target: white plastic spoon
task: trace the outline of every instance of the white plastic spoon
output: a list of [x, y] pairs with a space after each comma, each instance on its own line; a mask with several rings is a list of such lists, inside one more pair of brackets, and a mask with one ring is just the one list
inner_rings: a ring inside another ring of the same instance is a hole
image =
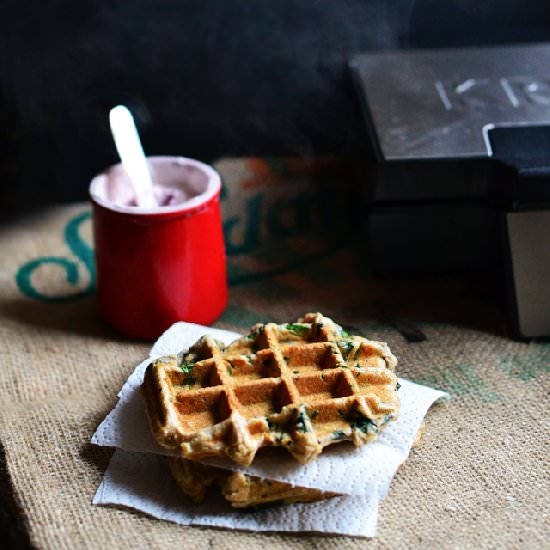
[[127, 173], [134, 190], [136, 197], [137, 206], [147, 208], [153, 208], [158, 206], [153, 191], [153, 184], [139, 136], [133, 117], [129, 110], [124, 105], [118, 105], [110, 110], [109, 116], [110, 126], [114, 141], [123, 166]]

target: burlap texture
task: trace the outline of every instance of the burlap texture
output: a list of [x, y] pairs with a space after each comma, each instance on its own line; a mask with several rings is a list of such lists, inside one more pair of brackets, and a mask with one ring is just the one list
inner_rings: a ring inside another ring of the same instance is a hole
[[[454, 396], [450, 404], [436, 405], [428, 415], [425, 439], [396, 477], [387, 499], [381, 504], [378, 535], [374, 540], [308, 535], [263, 534], [200, 528], [187, 528], [149, 518], [137, 512], [91, 506], [91, 500], [113, 451], [88, 444], [97, 424], [116, 403], [116, 393], [135, 365], [146, 355], [150, 344], [131, 341], [107, 328], [98, 315], [94, 294], [69, 300], [67, 295], [80, 289], [85, 295], [94, 279], [86, 269], [86, 245], [91, 237], [86, 205], [48, 209], [3, 227], [0, 236], [0, 423], [2, 504], [5, 512], [15, 516], [32, 544], [40, 548], [242, 548], [365, 547], [540, 548], [548, 541], [548, 399], [549, 345], [516, 343], [501, 335], [500, 313], [485, 297], [485, 288], [457, 281], [374, 281], [364, 274], [360, 243], [342, 228], [338, 243], [316, 238], [315, 223], [307, 227], [265, 221], [256, 220], [256, 235], [243, 229], [239, 240], [232, 234], [230, 306], [216, 325], [242, 331], [256, 321], [293, 319], [304, 312], [319, 310], [373, 338], [387, 341], [399, 359], [399, 375], [445, 389]], [[275, 180], [279, 194], [285, 190], [276, 172], [258, 162], [220, 164], [232, 202], [224, 199], [226, 231], [244, 223], [251, 211], [242, 206], [254, 200], [282, 209], [265, 189]], [[427, 337], [424, 342], [408, 343], [393, 321], [410, 318]], [[79, 267], [72, 284], [67, 283], [67, 261]], [[287, 251], [293, 261], [282, 265], [280, 251]], [[289, 179], [304, 177], [291, 164]], [[300, 260], [299, 251], [315, 253]]]

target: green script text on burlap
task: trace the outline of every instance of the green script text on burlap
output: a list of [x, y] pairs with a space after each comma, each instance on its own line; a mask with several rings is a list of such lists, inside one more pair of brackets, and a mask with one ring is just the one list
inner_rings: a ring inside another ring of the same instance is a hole
[[[542, 547], [548, 538], [548, 430], [548, 371], [550, 367], [549, 345], [517, 343], [499, 335], [499, 313], [484, 301], [483, 290], [458, 281], [378, 281], [365, 277], [359, 243], [341, 227], [342, 237], [328, 244], [319, 230], [323, 206], [320, 198], [307, 226], [293, 218], [294, 208], [313, 192], [306, 176], [296, 167], [283, 177], [268, 165], [229, 161], [219, 165], [227, 185], [224, 209], [225, 231], [230, 240], [230, 276], [232, 280], [230, 304], [217, 326], [243, 331], [258, 320], [290, 321], [305, 312], [318, 310], [372, 338], [387, 341], [399, 359], [399, 375], [447, 390], [454, 398], [448, 403], [435, 406], [428, 415], [425, 439], [398, 474], [385, 501], [381, 504], [378, 537], [372, 541], [341, 537], [246, 533], [203, 528], [187, 528], [155, 520], [135, 512], [91, 506], [91, 501], [112, 451], [91, 446], [88, 441], [101, 419], [114, 406], [118, 390], [136, 364], [148, 354], [148, 344], [130, 341], [106, 328], [99, 317], [93, 292], [94, 279], [85, 251], [92, 248], [87, 204], [47, 210], [4, 227], [0, 235], [0, 348], [3, 363], [0, 372], [0, 436], [4, 464], [12, 494], [2, 505], [13, 507], [32, 543], [41, 548], [250, 548], [320, 548], [369, 546], [382, 548], [439, 547]], [[409, 344], [394, 327], [398, 318], [412, 319], [428, 339]], [[292, 202], [284, 203], [284, 185], [293, 186]], [[67, 239], [67, 228], [72, 229], [72, 241]]]

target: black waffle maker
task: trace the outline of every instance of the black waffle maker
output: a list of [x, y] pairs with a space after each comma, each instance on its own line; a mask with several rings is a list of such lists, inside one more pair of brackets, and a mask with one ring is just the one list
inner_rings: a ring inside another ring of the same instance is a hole
[[492, 274], [506, 282], [508, 311], [513, 335], [519, 339], [548, 339], [550, 335], [550, 44], [531, 44], [519, 46], [465, 49], [387, 51], [359, 55], [350, 62], [364, 110], [370, 141], [376, 160], [367, 177], [370, 204], [367, 236], [375, 271], [381, 275], [411, 275], [442, 273]]

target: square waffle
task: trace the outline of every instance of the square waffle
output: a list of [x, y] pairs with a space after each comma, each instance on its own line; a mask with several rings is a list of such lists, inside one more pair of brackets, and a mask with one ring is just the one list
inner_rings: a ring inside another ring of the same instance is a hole
[[142, 388], [147, 402], [147, 408], [154, 435], [161, 445], [179, 449], [182, 457], [197, 460], [211, 456], [226, 456], [242, 465], [249, 465], [260, 447], [283, 446], [302, 464], [315, 459], [325, 446], [348, 439], [358, 446], [375, 439], [382, 428], [397, 417], [399, 406], [395, 368], [397, 361], [386, 344], [347, 334], [341, 327], [320, 313], [306, 315], [300, 322], [279, 325], [272, 323], [255, 325], [250, 333], [226, 347], [207, 336], [201, 338], [188, 352], [159, 358], [147, 368]]

